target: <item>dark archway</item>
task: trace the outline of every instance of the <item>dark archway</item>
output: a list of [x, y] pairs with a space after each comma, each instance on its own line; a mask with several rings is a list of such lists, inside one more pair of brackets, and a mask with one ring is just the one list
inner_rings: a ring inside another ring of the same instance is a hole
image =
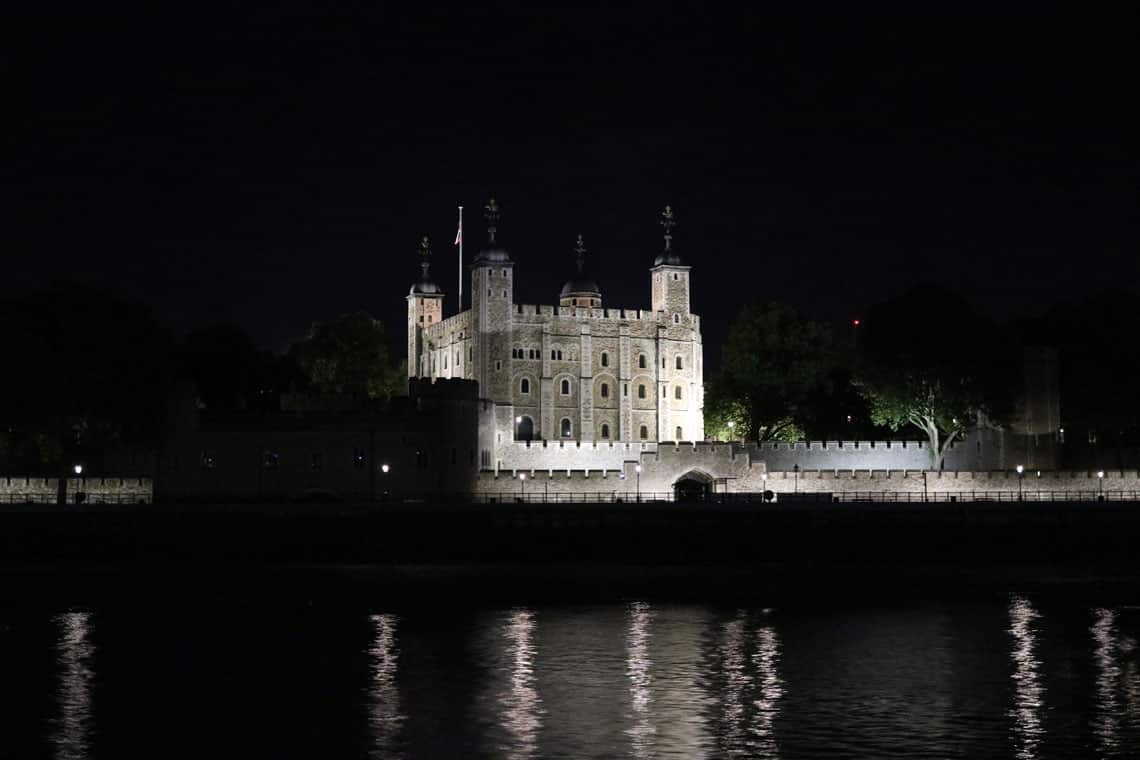
[[522, 416], [520, 421], [516, 425], [516, 430], [515, 439], [521, 441], [529, 441], [533, 440], [534, 434], [534, 426], [533, 419], [528, 416]]
[[713, 478], [702, 471], [693, 470], [686, 473], [676, 480], [673, 485], [675, 500], [680, 501], [704, 501], [712, 494]]

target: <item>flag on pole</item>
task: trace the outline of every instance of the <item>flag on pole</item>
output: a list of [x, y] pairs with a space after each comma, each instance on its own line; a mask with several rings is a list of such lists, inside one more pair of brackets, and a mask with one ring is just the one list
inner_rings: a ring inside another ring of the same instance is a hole
[[454, 245], [460, 245], [462, 241], [462, 222], [460, 219], [455, 240]]

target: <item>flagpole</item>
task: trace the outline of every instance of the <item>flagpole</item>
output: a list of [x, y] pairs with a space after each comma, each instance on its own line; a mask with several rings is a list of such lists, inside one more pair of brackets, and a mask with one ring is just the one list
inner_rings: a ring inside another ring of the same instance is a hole
[[463, 251], [462, 228], [462, 216], [463, 206], [458, 206], [459, 214], [459, 248], [458, 271], [458, 307], [457, 314], [463, 311]]

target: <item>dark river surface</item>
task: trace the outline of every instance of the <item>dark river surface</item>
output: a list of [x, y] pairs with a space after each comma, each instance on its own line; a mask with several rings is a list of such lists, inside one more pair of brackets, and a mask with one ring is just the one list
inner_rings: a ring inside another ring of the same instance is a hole
[[976, 602], [833, 605], [741, 608], [632, 602], [589, 606], [327, 609], [303, 605], [216, 605], [198, 598], [156, 606], [58, 609], [23, 606], [0, 609], [0, 756], [7, 758], [167, 758], [171, 757], [312, 758], [879, 758], [1051, 758], [1140, 756], [1140, 607], [1098, 606], [1013, 594]]

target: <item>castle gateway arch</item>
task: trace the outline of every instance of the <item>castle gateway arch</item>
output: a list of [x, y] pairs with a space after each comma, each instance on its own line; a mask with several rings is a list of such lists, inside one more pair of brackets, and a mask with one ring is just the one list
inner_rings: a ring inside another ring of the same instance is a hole
[[712, 494], [714, 480], [712, 476], [700, 470], [693, 469], [680, 476], [673, 484], [674, 498], [678, 501], [702, 501]]

